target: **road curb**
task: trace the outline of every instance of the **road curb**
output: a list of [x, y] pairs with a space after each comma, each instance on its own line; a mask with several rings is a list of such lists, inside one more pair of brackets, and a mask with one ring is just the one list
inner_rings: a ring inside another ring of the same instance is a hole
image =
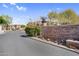
[[58, 45], [58, 44], [50, 41], [46, 41], [46, 40], [35, 37], [30, 37], [30, 38], [44, 43], [49, 44], [53, 46], [54, 46], [65, 49], [76, 53], [79, 54], [79, 50], [73, 49], [67, 47], [62, 45]]

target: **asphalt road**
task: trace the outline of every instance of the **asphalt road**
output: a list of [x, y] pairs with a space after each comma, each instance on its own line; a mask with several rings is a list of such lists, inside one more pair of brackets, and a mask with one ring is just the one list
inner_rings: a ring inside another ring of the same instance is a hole
[[78, 54], [74, 52], [69, 51], [58, 47], [52, 46], [48, 44], [43, 43], [35, 40], [33, 40], [28, 37], [26, 37], [22, 36], [26, 34], [24, 32], [16, 31], [14, 32], [8, 32], [4, 34], [1, 35], [0, 33], [0, 56], [78, 56], [79, 54]]

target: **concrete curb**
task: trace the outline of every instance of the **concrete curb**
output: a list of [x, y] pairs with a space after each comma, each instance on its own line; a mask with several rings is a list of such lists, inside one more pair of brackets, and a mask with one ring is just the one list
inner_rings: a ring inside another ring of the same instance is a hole
[[46, 41], [46, 40], [35, 37], [31, 37], [31, 39], [33, 39], [44, 43], [48, 44], [61, 48], [74, 52], [78, 54], [79, 54], [79, 50], [75, 49], [72, 49], [62, 45], [58, 45], [58, 44], [50, 41]]

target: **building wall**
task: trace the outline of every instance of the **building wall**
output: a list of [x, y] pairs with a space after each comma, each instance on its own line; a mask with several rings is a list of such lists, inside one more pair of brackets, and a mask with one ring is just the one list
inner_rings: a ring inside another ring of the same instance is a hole
[[2, 28], [2, 30], [6, 31], [10, 31], [19, 30], [23, 30], [25, 29], [20, 26], [22, 25], [3, 25]]
[[48, 26], [48, 22], [47, 21], [43, 23], [41, 22], [43, 21], [36, 21], [34, 22], [30, 22], [26, 25], [29, 26]]
[[2, 31], [2, 25], [0, 25], [0, 31]]

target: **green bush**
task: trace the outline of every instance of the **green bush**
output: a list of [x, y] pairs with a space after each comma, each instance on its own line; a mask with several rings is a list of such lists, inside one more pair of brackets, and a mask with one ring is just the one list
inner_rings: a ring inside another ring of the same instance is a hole
[[28, 36], [36, 36], [40, 35], [40, 28], [36, 27], [27, 27], [26, 26], [25, 31]]

